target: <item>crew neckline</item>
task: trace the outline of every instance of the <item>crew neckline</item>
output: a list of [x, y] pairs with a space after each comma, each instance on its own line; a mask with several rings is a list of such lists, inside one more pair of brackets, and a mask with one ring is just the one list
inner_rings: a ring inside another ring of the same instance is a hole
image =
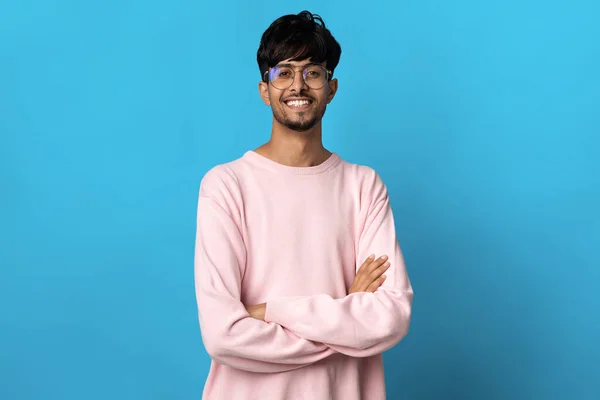
[[257, 153], [255, 150], [250, 150], [245, 153], [244, 157], [249, 161], [272, 170], [297, 175], [310, 175], [321, 174], [338, 165], [341, 159], [336, 153], [332, 153], [325, 161], [318, 165], [309, 167], [297, 167], [284, 165], [277, 162]]

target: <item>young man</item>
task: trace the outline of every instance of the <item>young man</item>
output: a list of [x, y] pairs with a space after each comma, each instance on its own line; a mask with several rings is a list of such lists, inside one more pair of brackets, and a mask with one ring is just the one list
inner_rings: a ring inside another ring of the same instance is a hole
[[382, 353], [397, 344], [408, 332], [413, 294], [395, 231], [393, 217], [385, 185], [373, 169], [346, 162], [323, 147], [321, 121], [328, 103], [334, 98], [339, 83], [332, 76], [342, 50], [319, 17], [308, 12], [280, 17], [263, 34], [257, 56], [262, 80], [259, 84], [260, 97], [274, 114], [270, 141], [232, 162], [214, 167], [202, 179], [199, 196], [195, 261], [196, 291], [202, 339], [212, 361], [203, 397], [209, 400], [384, 400], [385, 394]]

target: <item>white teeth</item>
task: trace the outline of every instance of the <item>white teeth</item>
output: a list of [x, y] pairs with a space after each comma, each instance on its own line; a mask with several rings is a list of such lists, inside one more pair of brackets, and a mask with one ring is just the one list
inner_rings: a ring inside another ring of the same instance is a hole
[[290, 106], [299, 107], [305, 105], [307, 105], [311, 102], [307, 100], [292, 100], [292, 101], [285, 102]]

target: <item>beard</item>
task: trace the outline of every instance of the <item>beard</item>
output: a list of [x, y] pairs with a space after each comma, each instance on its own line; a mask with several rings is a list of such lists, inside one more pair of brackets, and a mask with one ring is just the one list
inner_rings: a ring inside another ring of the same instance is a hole
[[309, 110], [305, 112], [296, 112], [295, 118], [290, 118], [288, 114], [281, 108], [277, 110], [273, 107], [272, 109], [274, 118], [277, 122], [291, 130], [299, 132], [304, 132], [309, 130], [315, 126], [324, 116], [326, 108], [314, 110]]

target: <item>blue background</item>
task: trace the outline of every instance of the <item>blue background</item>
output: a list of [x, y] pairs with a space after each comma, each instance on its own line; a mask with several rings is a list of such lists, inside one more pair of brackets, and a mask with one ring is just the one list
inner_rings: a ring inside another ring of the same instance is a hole
[[376, 167], [388, 185], [401, 241], [415, 290], [414, 319], [409, 337], [385, 355], [389, 399], [600, 399], [600, 110], [600, 3], [596, 1], [402, 1], [393, 3], [348, 1], [265, 2], [137, 1], [0, 1], [0, 400], [40, 399], [200, 399], [209, 364], [198, 329], [193, 280], [193, 248], [198, 182], [214, 164], [230, 161], [269, 139], [271, 113], [257, 95], [259, 75], [255, 56], [261, 34], [276, 17], [306, 8], [321, 14], [344, 49], [337, 71], [341, 87], [324, 120], [325, 145], [347, 160]]

